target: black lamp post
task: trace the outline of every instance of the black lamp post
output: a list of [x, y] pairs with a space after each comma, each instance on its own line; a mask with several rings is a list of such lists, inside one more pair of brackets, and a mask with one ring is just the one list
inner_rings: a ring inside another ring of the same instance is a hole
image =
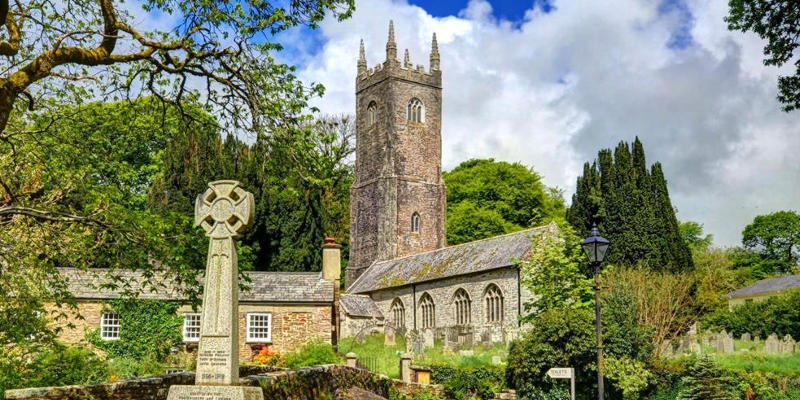
[[603, 352], [601, 322], [600, 289], [599, 278], [599, 270], [604, 258], [610, 243], [608, 240], [600, 236], [596, 225], [593, 225], [592, 231], [588, 237], [581, 242], [581, 246], [587, 255], [593, 268], [595, 283], [594, 289], [595, 293], [595, 306], [596, 326], [597, 348], [598, 400], [604, 400], [604, 387], [602, 366], [603, 364]]

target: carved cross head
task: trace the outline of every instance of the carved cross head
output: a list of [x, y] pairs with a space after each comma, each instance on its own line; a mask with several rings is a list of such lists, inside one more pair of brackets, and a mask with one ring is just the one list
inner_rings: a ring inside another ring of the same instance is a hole
[[195, 207], [195, 225], [200, 226], [205, 230], [207, 236], [213, 238], [238, 238], [252, 222], [254, 215], [254, 196], [243, 189], [240, 182], [231, 180], [209, 182], [207, 191], [197, 196]]

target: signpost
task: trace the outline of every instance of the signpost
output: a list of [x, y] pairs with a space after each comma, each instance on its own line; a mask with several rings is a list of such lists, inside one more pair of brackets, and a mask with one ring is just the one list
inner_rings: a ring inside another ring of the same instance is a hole
[[551, 378], [556, 379], [571, 379], [571, 400], [575, 400], [575, 379], [574, 368], [552, 368], [547, 371], [547, 375]]

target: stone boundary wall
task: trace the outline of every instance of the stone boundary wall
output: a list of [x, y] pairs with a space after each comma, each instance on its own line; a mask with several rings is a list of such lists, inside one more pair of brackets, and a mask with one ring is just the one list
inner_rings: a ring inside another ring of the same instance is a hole
[[[265, 399], [305, 400], [333, 399], [338, 389], [358, 388], [388, 399], [390, 387], [405, 395], [412, 395], [421, 391], [430, 391], [440, 394], [441, 388], [436, 385], [423, 385], [409, 384], [364, 370], [340, 365], [325, 365], [291, 370], [276, 370], [268, 368], [243, 366], [241, 370], [242, 375], [250, 375], [240, 379], [243, 386], [261, 386]], [[194, 383], [194, 372], [183, 372], [174, 374], [95, 385], [15, 389], [6, 391], [6, 400], [166, 400], [169, 387], [173, 385], [190, 385]]]

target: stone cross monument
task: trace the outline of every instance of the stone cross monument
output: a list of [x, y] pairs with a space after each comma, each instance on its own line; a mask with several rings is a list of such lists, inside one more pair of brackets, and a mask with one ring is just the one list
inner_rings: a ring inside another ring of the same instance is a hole
[[200, 340], [198, 349], [195, 386], [177, 385], [170, 387], [168, 400], [235, 400], [240, 399], [255, 400], [264, 398], [260, 388], [236, 386], [239, 382], [238, 329], [239, 322], [238, 313], [238, 267], [234, 239], [239, 237], [252, 222], [254, 214], [254, 199], [252, 194], [245, 191], [237, 181], [223, 180], [209, 183], [208, 189], [197, 197], [195, 208], [195, 224], [203, 228], [210, 239], [206, 270], [201, 320]]

